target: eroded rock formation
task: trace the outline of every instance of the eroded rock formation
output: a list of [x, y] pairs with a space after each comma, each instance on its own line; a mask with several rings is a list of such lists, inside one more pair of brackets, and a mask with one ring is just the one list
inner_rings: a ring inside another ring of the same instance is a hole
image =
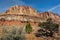
[[[32, 26], [35, 32], [38, 28], [38, 23], [41, 21], [43, 21], [49, 18], [52, 18], [54, 22], [58, 23], [59, 25], [60, 21], [60, 16], [51, 12], [46, 12], [40, 13], [38, 12], [33, 8], [29, 6], [14, 6], [10, 8], [7, 10], [7, 11], [0, 14], [0, 25], [9, 26], [22, 26], [20, 27], [26, 26], [27, 21], [30, 22], [30, 23]], [[36, 39], [38, 39], [37, 37]], [[31, 36], [31, 35], [30, 34], [30, 36]], [[34, 37], [35, 37], [35, 36], [34, 35]], [[40, 39], [39, 38], [39, 40], [40, 40]]]

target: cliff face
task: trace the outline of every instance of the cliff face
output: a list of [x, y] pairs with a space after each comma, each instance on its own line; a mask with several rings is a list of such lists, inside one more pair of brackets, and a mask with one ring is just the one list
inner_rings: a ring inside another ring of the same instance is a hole
[[15, 14], [26, 15], [34, 16], [38, 16], [38, 12], [36, 10], [29, 6], [13, 6], [10, 8], [5, 12], [3, 13], [6, 14]]
[[41, 13], [37, 12], [38, 11], [29, 6], [13, 6], [11, 7], [10, 7], [7, 11], [2, 13], [2, 15], [8, 15], [6, 14], [15, 15], [25, 15], [29, 16], [40, 17], [42, 19], [52, 18], [53, 19], [60, 20], [60, 15], [58, 15], [52, 12], [45, 12]]
[[59, 22], [60, 24], [60, 15], [56, 14], [52, 12], [44, 12], [40, 14], [40, 18], [43, 20], [45, 20], [49, 18], [53, 18], [51, 19], [55, 21], [55, 22]]
[[[60, 16], [52, 12], [46, 12], [40, 13], [36, 11], [36, 10], [29, 6], [12, 6], [12, 7], [7, 10], [7, 11], [2, 13], [1, 15], [0, 13], [0, 19], [3, 18], [6, 20], [10, 21], [13, 20], [16, 22], [17, 21], [25, 21], [26, 22], [27, 21], [34, 22], [35, 25], [35, 22], [40, 22], [40, 20], [45, 20], [49, 18], [51, 18], [55, 21], [54, 22], [60, 23]], [[15, 22], [14, 24], [16, 25]], [[9, 23], [9, 25], [10, 25], [10, 24]]]
[[[0, 15], [0, 19], [3, 20], [4, 19], [6, 21], [0, 21], [0, 24], [7, 25], [15, 25], [25, 26], [27, 21], [29, 21], [30, 22], [32, 26], [37, 26], [37, 22], [41, 21], [40, 20], [39, 14], [36, 10], [29, 6], [13, 6], [10, 8], [5, 12], [4, 12]], [[37, 20], [36, 21], [36, 19], [37, 19]], [[22, 24], [23, 24], [24, 25], [22, 25]]]

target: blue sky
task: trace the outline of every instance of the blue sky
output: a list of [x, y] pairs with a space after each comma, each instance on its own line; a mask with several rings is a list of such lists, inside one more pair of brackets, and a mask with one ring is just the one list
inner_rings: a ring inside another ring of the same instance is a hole
[[31, 6], [35, 9], [40, 12], [51, 11], [59, 14], [60, 12], [60, 0], [0, 0], [0, 12], [4, 12], [5, 11], [10, 7], [16, 5], [22, 5], [27, 6]]

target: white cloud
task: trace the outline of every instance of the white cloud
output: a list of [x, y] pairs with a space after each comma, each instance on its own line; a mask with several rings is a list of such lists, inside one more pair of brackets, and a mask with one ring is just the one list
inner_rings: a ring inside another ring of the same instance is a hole
[[48, 10], [48, 11], [52, 11], [58, 9], [56, 8], [60, 8], [60, 4], [56, 6], [55, 6]]

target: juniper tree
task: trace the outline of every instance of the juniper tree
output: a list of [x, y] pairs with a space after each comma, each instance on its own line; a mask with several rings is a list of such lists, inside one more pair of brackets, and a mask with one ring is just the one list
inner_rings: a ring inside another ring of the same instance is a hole
[[32, 31], [32, 27], [30, 23], [28, 22], [26, 26], [25, 30], [27, 33], [31, 33]]
[[[36, 33], [37, 38], [38, 37], [43, 36], [47, 36], [45, 37], [49, 36], [52, 37], [53, 35], [53, 33], [58, 32], [59, 24], [54, 23], [51, 18], [50, 18], [46, 20], [46, 22], [39, 23], [38, 25], [41, 29], [38, 30], [38, 33]], [[40, 35], [40, 33], [41, 33], [41, 34]]]

